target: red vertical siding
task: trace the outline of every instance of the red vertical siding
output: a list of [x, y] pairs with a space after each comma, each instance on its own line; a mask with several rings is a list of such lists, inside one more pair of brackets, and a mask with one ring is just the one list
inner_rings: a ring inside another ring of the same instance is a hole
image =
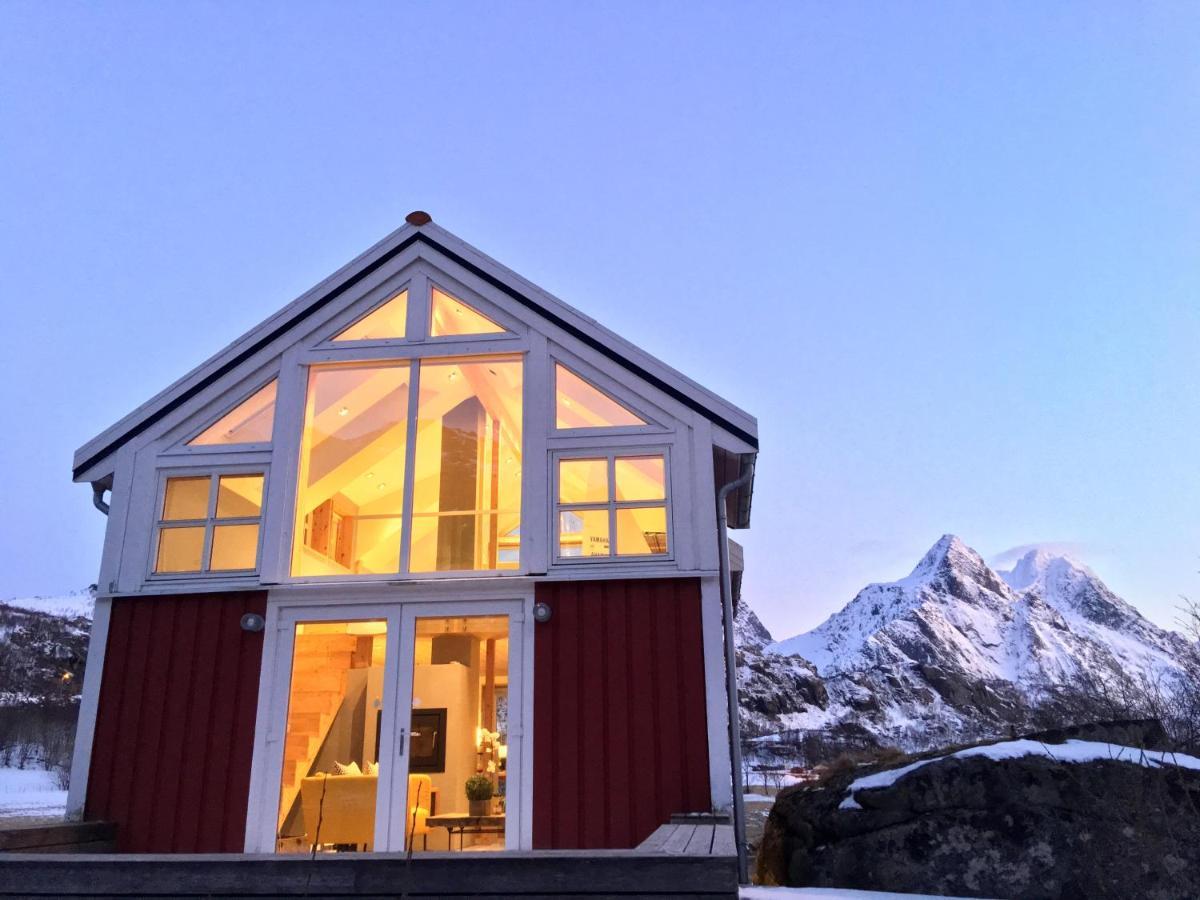
[[239, 620], [247, 611], [265, 615], [265, 591], [113, 599], [87, 792], [86, 816], [118, 823], [118, 849], [130, 852], [240, 852], [243, 848], [263, 634], [242, 631]]
[[537, 586], [536, 599], [552, 606], [552, 620], [534, 627], [534, 848], [570, 849], [635, 847], [674, 813], [710, 810], [707, 729], [699, 581], [694, 579], [546, 582]]

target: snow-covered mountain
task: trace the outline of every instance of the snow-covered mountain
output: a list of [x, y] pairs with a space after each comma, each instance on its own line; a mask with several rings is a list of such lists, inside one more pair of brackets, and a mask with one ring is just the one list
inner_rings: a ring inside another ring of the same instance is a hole
[[1167, 683], [1200, 671], [1200, 652], [1182, 636], [1154, 625], [1109, 589], [1091, 570], [1065, 557], [1033, 550], [1010, 571], [997, 573], [955, 535], [945, 535], [929, 550], [908, 576], [892, 583], [868, 585], [845, 607], [812, 631], [769, 645], [759, 636], [744, 651], [743, 671], [759, 674], [781, 665], [758, 657], [780, 657], [795, 670], [810, 662], [824, 686], [824, 703], [813, 686], [807, 688], [814, 701], [806, 703], [794, 692], [783, 690], [791, 702], [775, 702], [782, 711], [762, 721], [763, 683], [755, 684], [743, 703], [757, 707], [749, 722], [753, 731], [798, 729], [870, 734], [879, 741], [913, 747], [1003, 731], [1027, 723], [1034, 709], [1049, 709], [1069, 696], [1098, 695], [1133, 678]]
[[[0, 707], [47, 707], [73, 704], [79, 697], [94, 604], [94, 594], [89, 589], [60, 596], [0, 599]], [[0, 756], [4, 740], [0, 737]]]
[[0, 605], [8, 606], [67, 619], [81, 618], [92, 619], [95, 602], [95, 595], [92, 587], [59, 595], [25, 597], [0, 600]]

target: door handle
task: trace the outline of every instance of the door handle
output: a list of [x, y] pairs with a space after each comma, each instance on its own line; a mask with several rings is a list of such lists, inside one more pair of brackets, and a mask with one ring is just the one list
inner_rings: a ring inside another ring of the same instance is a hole
[[405, 748], [406, 728], [401, 727], [399, 732], [398, 749], [398, 755], [403, 755]]

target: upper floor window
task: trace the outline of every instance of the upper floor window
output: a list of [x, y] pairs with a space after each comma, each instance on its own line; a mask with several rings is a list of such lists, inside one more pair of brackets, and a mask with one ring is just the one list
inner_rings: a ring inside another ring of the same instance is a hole
[[621, 427], [626, 426], [645, 426], [646, 422], [619, 402], [560, 363], [555, 364], [556, 429]]
[[663, 556], [669, 553], [668, 530], [668, 496], [664, 455], [628, 454], [617, 451], [585, 457], [559, 457], [557, 465], [557, 556], [561, 559], [585, 557], [644, 557]]
[[406, 289], [376, 307], [339, 333], [332, 340], [336, 342], [397, 339], [404, 339], [407, 327], [407, 306], [408, 294]]
[[264, 477], [262, 473], [212, 474], [169, 477], [164, 480], [161, 504], [156, 530], [154, 572], [159, 574], [206, 573], [252, 571], [257, 568]]
[[430, 337], [467, 336], [502, 333], [507, 330], [464, 302], [433, 285], [431, 293], [430, 316]]
[[519, 543], [522, 449], [522, 362], [519, 356], [495, 356], [312, 367], [310, 371], [302, 437], [292, 557], [292, 576], [322, 576], [516, 568]]
[[277, 384], [274, 379], [188, 442], [188, 446], [203, 446], [269, 443], [272, 439]]

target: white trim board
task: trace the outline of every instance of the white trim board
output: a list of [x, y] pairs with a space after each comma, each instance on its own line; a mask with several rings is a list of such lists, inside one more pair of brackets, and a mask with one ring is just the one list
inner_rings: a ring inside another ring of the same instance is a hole
[[542, 333], [570, 344], [583, 341], [641, 379], [653, 383], [708, 417], [724, 430], [745, 436], [749, 443], [757, 443], [757, 423], [753, 417], [541, 289], [433, 223], [418, 227], [405, 225], [240, 338], [78, 449], [74, 459], [75, 480], [85, 481], [103, 477], [106, 459], [118, 448], [179, 404], [202, 392], [247, 360], [258, 359], [271, 347], [277, 355], [308, 316], [336, 300], [343, 293], [415, 251], [413, 255], [444, 262], [473, 276], [459, 279], [470, 287], [471, 280], [485, 281], [546, 322]]

